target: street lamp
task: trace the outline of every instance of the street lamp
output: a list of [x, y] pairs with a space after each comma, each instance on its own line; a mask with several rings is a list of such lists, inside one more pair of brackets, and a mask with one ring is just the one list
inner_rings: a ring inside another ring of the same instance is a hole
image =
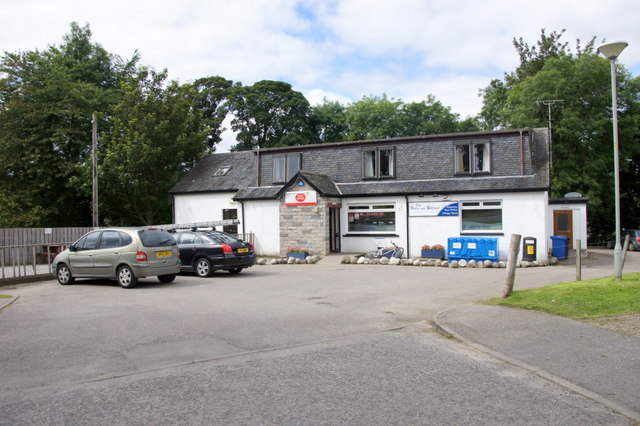
[[616, 239], [614, 251], [614, 267], [616, 280], [622, 280], [622, 250], [620, 238], [621, 237], [620, 214], [619, 166], [617, 108], [617, 84], [615, 63], [618, 56], [628, 45], [624, 40], [605, 44], [598, 47], [598, 51], [606, 57], [610, 61], [611, 69], [612, 112], [613, 122], [613, 140], [614, 162], [615, 211], [615, 237]]

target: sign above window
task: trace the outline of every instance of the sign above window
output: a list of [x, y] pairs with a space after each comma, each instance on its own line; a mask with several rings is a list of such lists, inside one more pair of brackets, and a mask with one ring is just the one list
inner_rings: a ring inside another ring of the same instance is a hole
[[409, 202], [409, 216], [417, 217], [422, 216], [458, 216], [459, 214], [458, 202]]
[[285, 193], [285, 205], [290, 206], [317, 205], [317, 193], [314, 191], [294, 191]]

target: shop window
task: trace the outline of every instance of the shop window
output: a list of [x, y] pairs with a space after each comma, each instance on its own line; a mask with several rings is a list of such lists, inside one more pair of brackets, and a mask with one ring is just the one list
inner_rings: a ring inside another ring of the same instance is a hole
[[490, 142], [460, 142], [455, 144], [455, 172], [458, 174], [465, 174], [490, 173]]
[[297, 153], [295, 154], [290, 154], [274, 156], [273, 161], [273, 183], [283, 183], [289, 181], [301, 168], [301, 154]]
[[348, 232], [353, 233], [388, 233], [396, 231], [396, 223], [395, 206], [392, 204], [363, 204], [349, 206], [348, 211]]
[[395, 174], [395, 157], [393, 148], [385, 147], [383, 148], [367, 148], [363, 150], [362, 165], [362, 176], [366, 179], [392, 178]]
[[462, 232], [498, 232], [503, 230], [502, 215], [502, 201], [470, 201], [461, 203]]

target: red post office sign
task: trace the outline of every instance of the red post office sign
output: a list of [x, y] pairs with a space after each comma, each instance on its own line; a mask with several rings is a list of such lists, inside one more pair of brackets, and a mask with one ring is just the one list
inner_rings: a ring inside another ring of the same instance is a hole
[[294, 192], [289, 192], [285, 193], [285, 204], [288, 206], [317, 205], [317, 193], [314, 191], [296, 191]]

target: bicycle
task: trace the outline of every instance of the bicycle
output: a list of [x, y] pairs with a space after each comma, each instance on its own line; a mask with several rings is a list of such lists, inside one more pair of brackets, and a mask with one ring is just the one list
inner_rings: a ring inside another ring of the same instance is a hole
[[375, 258], [388, 257], [401, 258], [404, 252], [404, 248], [397, 246], [393, 241], [389, 241], [392, 247], [385, 247], [378, 242], [377, 249], [372, 251], [365, 254], [364, 257], [372, 259]]

